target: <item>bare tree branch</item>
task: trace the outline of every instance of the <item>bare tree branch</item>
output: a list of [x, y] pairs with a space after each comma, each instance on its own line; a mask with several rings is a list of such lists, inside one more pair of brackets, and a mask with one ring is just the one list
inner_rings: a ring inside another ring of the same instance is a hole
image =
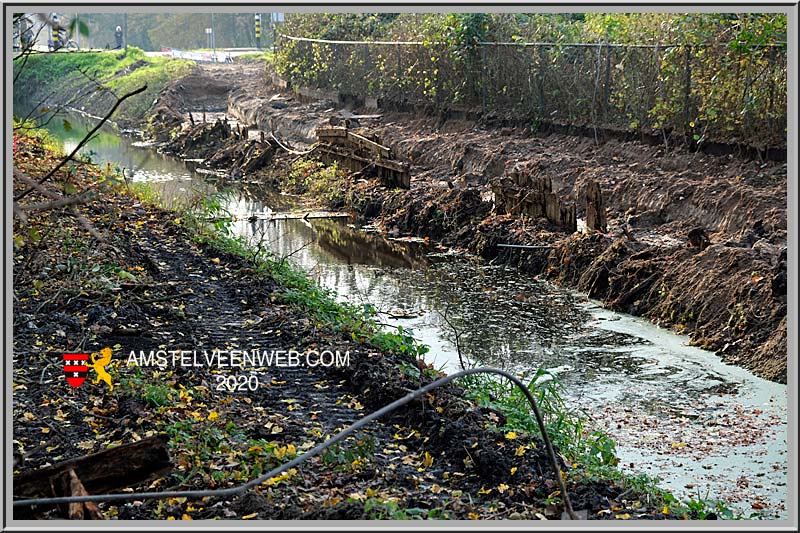
[[20, 207], [22, 211], [47, 210], [86, 202], [90, 196], [86, 193], [70, 196], [62, 196], [61, 198], [52, 200], [52, 201], [33, 204], [28, 204]]
[[14, 169], [14, 178], [23, 183], [30, 186], [31, 190], [35, 190], [54, 201], [44, 203], [22, 206], [14, 201], [14, 213], [24, 224], [27, 220], [24, 212], [36, 209], [52, 209], [60, 207], [68, 207], [71, 214], [78, 220], [82, 227], [101, 243], [106, 244], [107, 240], [77, 208], [76, 204], [87, 200], [87, 191], [75, 196], [67, 197], [49, 189], [29, 176], [22, 172]]
[[27, 217], [21, 207], [18, 203], [14, 202], [13, 205], [13, 213], [23, 224], [27, 224]]
[[443, 313], [441, 312], [439, 313], [442, 318], [449, 327], [453, 330], [454, 334], [455, 345], [460, 365], [462, 370], [465, 370], [466, 368], [463, 357], [461, 348], [460, 339], [463, 332], [458, 330], [453, 323], [449, 319], [448, 315], [450, 308], [450, 303], [449, 301]]
[[101, 235], [87, 218], [77, 209], [76, 205], [71, 205], [70, 208], [71, 213], [73, 214], [86, 231], [90, 233], [95, 239], [101, 243], [105, 244], [107, 242], [105, 238]]
[[43, 185], [37, 182], [34, 178], [14, 168], [14, 172], [13, 174], [14, 178], [28, 186], [38, 191], [45, 196], [52, 199], [57, 199], [61, 197], [58, 193], [47, 188]]

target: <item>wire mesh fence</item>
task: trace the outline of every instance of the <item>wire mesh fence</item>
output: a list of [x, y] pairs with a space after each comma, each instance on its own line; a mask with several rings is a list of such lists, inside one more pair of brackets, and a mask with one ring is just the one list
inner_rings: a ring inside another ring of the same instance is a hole
[[513, 115], [536, 125], [544, 122], [664, 135], [693, 142], [716, 142], [742, 144], [761, 148], [786, 146], [786, 45], [734, 46], [729, 43], [626, 45], [610, 43], [478, 43], [461, 47], [442, 42], [325, 41], [280, 35], [277, 44], [277, 68], [289, 83], [377, 99], [387, 106], [418, 106]]

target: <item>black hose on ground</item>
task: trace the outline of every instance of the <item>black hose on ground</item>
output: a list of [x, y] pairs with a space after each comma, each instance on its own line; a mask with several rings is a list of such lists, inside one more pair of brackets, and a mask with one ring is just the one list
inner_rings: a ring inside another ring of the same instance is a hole
[[556, 477], [565, 509], [571, 519], [577, 520], [577, 515], [573, 511], [564, 480], [553, 448], [536, 401], [528, 387], [517, 377], [503, 370], [489, 367], [483, 367], [463, 370], [439, 379], [397, 400], [361, 419], [332, 437], [303, 454], [259, 477], [236, 487], [221, 489], [130, 493], [24, 499], [13, 501], [14, 507], [102, 501], [109, 502], [183, 497], [188, 498], [221, 497], [238, 495], [273, 478], [315, 456], [336, 443], [341, 441], [362, 427], [433, 390], [461, 377], [482, 373], [499, 375], [509, 380], [522, 390], [531, 405]]

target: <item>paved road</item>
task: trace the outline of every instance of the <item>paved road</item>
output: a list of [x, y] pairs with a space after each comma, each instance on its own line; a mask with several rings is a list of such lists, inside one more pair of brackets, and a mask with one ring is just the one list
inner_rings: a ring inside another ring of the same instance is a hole
[[[245, 54], [249, 54], [267, 51], [264, 49], [259, 50], [255, 48], [222, 48], [215, 51], [218, 62], [224, 62], [226, 57], [234, 58]], [[181, 50], [181, 52], [190, 56], [196, 56], [197, 60], [204, 60], [200, 58], [206, 54], [214, 55], [214, 51], [202, 49], [204, 50]], [[168, 56], [170, 52], [154, 51], [145, 51], [144, 54], [150, 57], [161, 57]], [[92, 52], [115, 51], [98, 48], [90, 49], [82, 47], [81, 52]], [[47, 46], [36, 45], [32, 48], [38, 52], [49, 52]], [[67, 52], [68, 50], [61, 49], [60, 52]], [[193, 60], [195, 57], [188, 57]]]

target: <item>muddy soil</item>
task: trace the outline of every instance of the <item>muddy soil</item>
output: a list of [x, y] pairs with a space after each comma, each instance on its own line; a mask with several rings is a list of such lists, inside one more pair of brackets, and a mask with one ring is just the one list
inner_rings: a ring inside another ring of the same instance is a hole
[[[398, 113], [375, 114], [374, 110], [347, 109], [332, 101], [308, 101], [277, 87], [258, 85], [263, 76], [249, 77], [236, 77], [228, 96], [228, 115], [243, 123], [277, 135], [285, 144], [302, 149], [314, 141], [313, 128], [334, 118], [347, 118], [354, 129], [378, 136], [412, 167], [411, 191], [388, 190], [372, 180], [354, 179], [328, 207], [349, 208], [378, 223], [388, 233], [429, 237], [450, 246], [464, 248], [482, 257], [510, 262], [531, 273], [588, 293], [612, 308], [645, 317], [690, 336], [691, 343], [718, 353], [727, 361], [744, 367], [765, 378], [786, 383], [786, 164], [690, 152], [685, 149], [614, 140], [596, 144], [593, 138], [537, 133], [527, 128], [501, 128], [470, 122]], [[572, 235], [545, 221], [508, 216], [496, 209], [489, 182], [511, 169], [522, 167], [533, 176], [549, 176], [558, 195], [576, 202], [579, 218], [585, 216], [585, 190], [589, 181], [599, 182], [608, 211], [608, 230], [605, 234], [583, 232]], [[279, 149], [267, 168], [250, 173], [258, 179], [280, 185], [296, 155]], [[702, 248], [689, 244], [688, 233], [700, 229], [709, 237]], [[529, 250], [501, 248], [498, 244], [538, 246]], [[214, 78], [228, 66], [215, 66]]]
[[[137, 490], [202, 489], [232, 486], [258, 475], [252, 468], [265, 448], [305, 450], [354, 421], [434, 379], [433, 372], [411, 356], [383, 352], [343, 331], [324, 325], [302, 309], [284, 302], [285, 288], [241, 258], [197, 242], [177, 215], [146, 205], [127, 195], [110, 192], [80, 207], [82, 213], [108, 241], [100, 246], [71, 217], [31, 216], [28, 222], [37, 226], [41, 238], [14, 253], [14, 469], [22, 472], [161, 432], [168, 433], [175, 469], [165, 477], [131, 488]], [[503, 414], [470, 404], [458, 386], [445, 386], [363, 430], [331, 454], [310, 460], [289, 477], [233, 499], [171, 500], [100, 506], [105, 515], [122, 519], [253, 518], [265, 519], [368, 518], [379, 513], [366, 502], [394, 500], [401, 508], [442, 518], [558, 518], [562, 515], [553, 475], [540, 439], [503, 433]], [[128, 363], [130, 351], [165, 349], [277, 349], [350, 351], [349, 365], [339, 367], [275, 366], [255, 370], [261, 386], [245, 394], [216, 389], [216, 370], [207, 367], [135, 368]], [[631, 492], [615, 485], [576, 478], [569, 481], [575, 508], [591, 518], [669, 518]], [[113, 347], [115, 363], [109, 366], [116, 386], [112, 392], [101, 382], [71, 388], [62, 375], [61, 352], [95, 352], [106, 346]], [[23, 171], [31, 172], [46, 154], [36, 142], [22, 142], [15, 153]], [[36, 518], [58, 518], [64, 510], [33, 513]], [[37, 273], [49, 270], [59, 273], [43, 284]], [[109, 268], [109, 278], [99, 278], [106, 288], [98, 287], [94, 275]], [[30, 516], [19, 507], [14, 517]]]

